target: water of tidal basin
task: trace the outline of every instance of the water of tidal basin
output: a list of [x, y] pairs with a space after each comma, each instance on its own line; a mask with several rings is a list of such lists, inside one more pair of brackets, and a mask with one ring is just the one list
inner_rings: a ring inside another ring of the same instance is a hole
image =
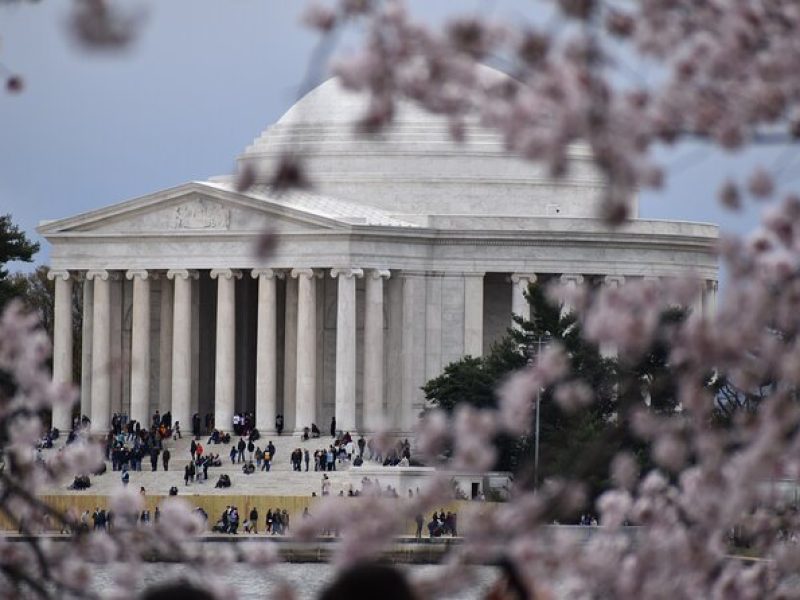
[[[286, 563], [277, 565], [269, 570], [241, 563], [234, 563], [226, 572], [218, 577], [232, 593], [226, 600], [270, 600], [279, 581], [286, 581], [292, 587], [298, 600], [313, 600], [328, 583], [332, 581], [335, 574], [333, 567], [323, 563]], [[187, 571], [182, 565], [167, 563], [146, 563], [143, 568], [140, 591], [146, 586], [181, 578]], [[498, 571], [491, 567], [475, 567], [476, 583], [456, 594], [444, 597], [461, 600], [477, 600], [483, 597], [485, 593], [496, 577]], [[411, 574], [436, 572], [443, 569], [437, 565], [400, 565], [400, 569]], [[95, 572], [95, 585], [98, 590], [103, 590], [111, 581], [111, 573], [101, 568]]]

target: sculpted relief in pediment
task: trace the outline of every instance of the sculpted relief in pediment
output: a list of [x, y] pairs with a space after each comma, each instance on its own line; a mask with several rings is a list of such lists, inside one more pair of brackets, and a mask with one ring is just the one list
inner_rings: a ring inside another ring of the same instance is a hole
[[117, 233], [123, 235], [160, 232], [164, 233], [219, 232], [260, 232], [267, 228], [280, 231], [302, 231], [310, 226], [295, 219], [279, 216], [258, 207], [241, 206], [215, 198], [192, 194], [167, 202], [112, 216], [80, 226], [72, 231], [82, 231], [102, 233]]
[[216, 202], [200, 199], [196, 199], [190, 202], [175, 207], [173, 217], [171, 221], [171, 228], [178, 229], [228, 229], [230, 225], [230, 210]]

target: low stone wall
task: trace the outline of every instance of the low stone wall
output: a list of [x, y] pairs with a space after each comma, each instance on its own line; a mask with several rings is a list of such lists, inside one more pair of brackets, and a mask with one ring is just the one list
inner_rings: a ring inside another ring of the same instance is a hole
[[[321, 501], [320, 497], [293, 496], [237, 495], [193, 495], [185, 494], [178, 496], [194, 507], [202, 507], [208, 515], [209, 529], [218, 519], [227, 506], [233, 505], [238, 508], [240, 515], [240, 532], [242, 529], [241, 525], [248, 517], [251, 509], [254, 505], [259, 513], [258, 531], [263, 532], [267, 510], [273, 509], [287, 510], [290, 516], [290, 526], [298, 520], [307, 506], [313, 515], [315, 503]], [[75, 509], [79, 515], [88, 510], [91, 514], [97, 508], [108, 509], [110, 497], [105, 495], [77, 494], [61, 494], [57, 495], [43, 495], [39, 498], [50, 506], [64, 513], [71, 508]], [[459, 527], [463, 526], [461, 519], [465, 509], [469, 506], [481, 506], [474, 502], [466, 501], [452, 501], [434, 509], [456, 512], [459, 516]], [[151, 513], [151, 520], [157, 505], [167, 497], [162, 495], [146, 495], [145, 506]], [[0, 531], [16, 531], [17, 527], [0, 511]], [[416, 525], [412, 519], [408, 523], [403, 533], [407, 535], [415, 535]], [[54, 524], [50, 531], [58, 530], [58, 525]], [[425, 514], [425, 524], [430, 518], [430, 514]], [[423, 529], [423, 535], [427, 538], [427, 529]], [[490, 502], [481, 505], [490, 507]], [[356, 512], [352, 518], [359, 518]], [[402, 502], [403, 498], [398, 498], [397, 502]]]

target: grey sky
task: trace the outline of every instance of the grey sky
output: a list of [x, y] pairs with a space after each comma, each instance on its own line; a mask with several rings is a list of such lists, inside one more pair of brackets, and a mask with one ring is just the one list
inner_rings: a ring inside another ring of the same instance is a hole
[[[190, 180], [233, 171], [234, 158], [265, 126], [274, 121], [293, 103], [317, 37], [298, 24], [304, 2], [259, 0], [163, 0], [137, 3], [145, 7], [148, 17], [132, 50], [117, 54], [86, 53], [70, 40], [65, 25], [70, 0], [47, 0], [34, 4], [23, 3], [0, 8], [0, 59], [10, 70], [23, 74], [27, 86], [21, 95], [0, 94], [0, 212], [11, 212], [18, 223], [32, 235], [39, 220], [63, 217], [115, 203]], [[641, 206], [642, 217], [713, 221], [732, 231], [748, 231], [756, 221], [756, 208], [735, 216], [720, 209], [713, 198], [718, 185], [725, 175], [740, 176], [756, 163], [781, 170], [781, 180], [791, 184], [800, 167], [784, 149], [768, 148], [732, 158], [703, 149], [684, 146], [664, 154], [665, 165], [672, 166], [665, 191], [645, 194]], [[439, 20], [448, 13], [472, 8], [518, 19], [535, 3], [524, 1], [455, 3], [450, 0], [420, 0], [412, 3], [415, 15], [424, 20]], [[37, 262], [46, 262], [48, 249], [44, 244]]]

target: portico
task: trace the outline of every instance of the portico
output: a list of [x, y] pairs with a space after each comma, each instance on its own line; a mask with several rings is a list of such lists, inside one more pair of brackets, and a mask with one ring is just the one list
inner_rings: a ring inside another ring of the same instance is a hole
[[[234, 412], [254, 412], [259, 430], [274, 430], [276, 414], [283, 414], [287, 431], [299, 432], [315, 423], [324, 431], [335, 415], [338, 429], [369, 432], [383, 426], [408, 433], [425, 403], [420, 387], [458, 357], [482, 354], [511, 327], [511, 313], [530, 317], [523, 293], [530, 283], [560, 279], [568, 284], [617, 285], [641, 277], [672, 277], [693, 274], [706, 282], [697, 310], [712, 311], [716, 302], [715, 225], [634, 219], [623, 227], [610, 229], [595, 217], [603, 183], [580, 148], [571, 155], [576, 180], [555, 183], [527, 163], [507, 157], [501, 143], [475, 127], [468, 130], [473, 143], [455, 147], [445, 143], [447, 127], [434, 117], [409, 108], [388, 140], [366, 140], [352, 134], [360, 103], [332, 79], [307, 95], [244, 151], [239, 162], [256, 164], [265, 175], [286, 148], [298, 145], [293, 132], [301, 132], [314, 189], [276, 193], [267, 186], [266, 176], [245, 192], [237, 191], [232, 176], [194, 182], [73, 217], [42, 223], [38, 230], [51, 244], [51, 275], [56, 281], [54, 380], [68, 383], [72, 372], [71, 296], [74, 285], [83, 288], [83, 344], [80, 413], [89, 416], [93, 431], [107, 431], [113, 412], [147, 423], [154, 410], [169, 411], [187, 432], [194, 413], [213, 415], [217, 429], [230, 430]], [[72, 415], [63, 409], [53, 414], [56, 427], [69, 428]], [[267, 233], [276, 249], [264, 258], [256, 253]]]

